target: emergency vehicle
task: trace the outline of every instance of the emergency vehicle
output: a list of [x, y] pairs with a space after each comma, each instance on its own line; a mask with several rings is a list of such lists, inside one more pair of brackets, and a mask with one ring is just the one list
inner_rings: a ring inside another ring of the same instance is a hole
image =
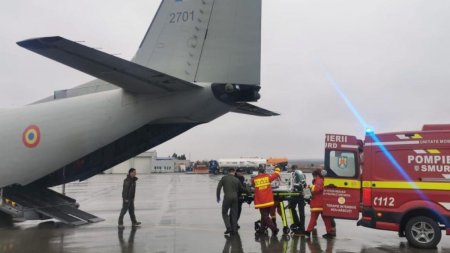
[[449, 236], [450, 232], [450, 125], [424, 125], [421, 131], [400, 132], [376, 134], [368, 131], [363, 142], [354, 136], [333, 134], [326, 134], [325, 147], [324, 215], [345, 219], [358, 220], [357, 225], [376, 229], [397, 231], [400, 237], [405, 237], [412, 246], [420, 248], [434, 248], [441, 240], [442, 230]]

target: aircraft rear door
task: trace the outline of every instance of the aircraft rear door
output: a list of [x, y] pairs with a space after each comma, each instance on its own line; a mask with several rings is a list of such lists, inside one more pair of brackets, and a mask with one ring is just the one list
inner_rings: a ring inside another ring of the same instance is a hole
[[325, 163], [324, 168], [326, 172], [324, 183], [324, 194], [323, 192], [324, 207], [323, 214], [330, 217], [357, 220], [359, 216], [361, 189], [360, 172], [359, 166], [360, 162], [360, 154], [359, 150], [362, 145], [354, 136], [327, 134], [325, 144]]

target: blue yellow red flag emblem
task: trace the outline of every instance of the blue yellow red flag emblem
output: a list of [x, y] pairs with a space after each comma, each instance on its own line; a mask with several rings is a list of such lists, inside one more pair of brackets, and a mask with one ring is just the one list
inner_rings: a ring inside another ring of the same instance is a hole
[[41, 135], [39, 127], [35, 125], [29, 125], [24, 131], [22, 137], [23, 142], [26, 147], [30, 148], [34, 148], [39, 144], [41, 137]]

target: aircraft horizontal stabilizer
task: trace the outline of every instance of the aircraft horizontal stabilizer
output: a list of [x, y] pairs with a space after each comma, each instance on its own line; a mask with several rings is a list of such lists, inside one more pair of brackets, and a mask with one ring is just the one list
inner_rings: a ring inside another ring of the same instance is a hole
[[248, 103], [237, 103], [237, 107], [236, 108], [232, 110], [232, 112], [246, 114], [257, 116], [276, 116], [280, 115], [280, 114], [261, 108]]
[[39, 54], [98, 78], [111, 83], [131, 92], [140, 93], [161, 93], [188, 90], [202, 87], [191, 83], [148, 68], [140, 65], [77, 43], [58, 36], [53, 37], [45, 37], [26, 40], [17, 42], [18, 45]]

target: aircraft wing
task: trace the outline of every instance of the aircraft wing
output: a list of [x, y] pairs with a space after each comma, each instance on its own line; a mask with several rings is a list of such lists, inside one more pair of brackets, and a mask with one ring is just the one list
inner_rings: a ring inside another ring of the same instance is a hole
[[276, 116], [280, 115], [280, 114], [261, 108], [248, 103], [236, 103], [237, 107], [235, 107], [232, 111], [232, 112], [239, 113], [247, 114], [257, 116]]
[[62, 37], [56, 36], [54, 37], [45, 37], [26, 40], [17, 42], [18, 45], [39, 54], [98, 78], [111, 83], [131, 92], [140, 93], [159, 93], [188, 90], [202, 87], [191, 83], [148, 68], [140, 65], [80, 44], [66, 39]]

